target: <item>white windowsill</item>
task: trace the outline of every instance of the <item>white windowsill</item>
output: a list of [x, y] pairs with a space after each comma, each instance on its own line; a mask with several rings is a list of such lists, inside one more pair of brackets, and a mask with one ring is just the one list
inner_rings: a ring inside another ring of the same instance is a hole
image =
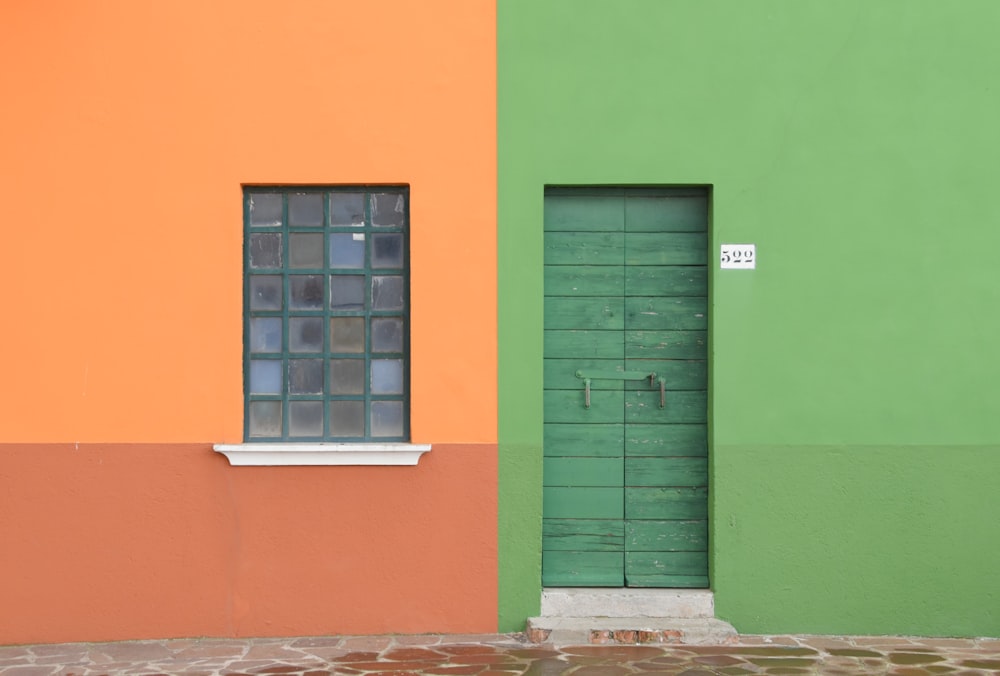
[[320, 466], [343, 465], [379, 465], [392, 466], [417, 465], [421, 455], [431, 450], [431, 444], [389, 443], [276, 443], [215, 444], [212, 449], [225, 455], [232, 466]]

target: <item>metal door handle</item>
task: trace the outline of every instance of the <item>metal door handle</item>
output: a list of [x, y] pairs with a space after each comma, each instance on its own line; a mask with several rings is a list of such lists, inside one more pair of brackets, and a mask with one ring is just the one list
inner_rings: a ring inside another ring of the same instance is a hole
[[585, 408], [589, 409], [591, 405], [591, 380], [596, 379], [629, 380], [644, 380], [648, 378], [651, 388], [658, 382], [660, 389], [660, 409], [665, 408], [665, 378], [661, 377], [657, 378], [657, 374], [653, 372], [648, 373], [637, 371], [591, 371], [577, 370], [575, 374], [577, 378], [583, 379], [585, 386]]

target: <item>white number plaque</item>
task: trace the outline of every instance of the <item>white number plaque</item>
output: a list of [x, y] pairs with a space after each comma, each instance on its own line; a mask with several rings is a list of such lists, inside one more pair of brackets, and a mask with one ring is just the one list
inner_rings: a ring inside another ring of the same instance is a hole
[[724, 269], [755, 269], [756, 263], [756, 249], [755, 244], [722, 244], [720, 251], [720, 267]]

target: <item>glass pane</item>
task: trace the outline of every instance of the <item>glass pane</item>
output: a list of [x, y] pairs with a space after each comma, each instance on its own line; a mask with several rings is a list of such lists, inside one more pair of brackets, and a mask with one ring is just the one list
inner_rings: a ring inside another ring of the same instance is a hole
[[288, 215], [290, 226], [323, 226], [323, 195], [318, 193], [309, 194], [293, 194], [289, 196]]
[[290, 277], [290, 292], [291, 296], [290, 307], [294, 309], [322, 309], [323, 299], [323, 277], [318, 275], [296, 275]]
[[376, 226], [389, 227], [389, 226], [400, 227], [404, 226], [405, 206], [404, 197], [400, 194], [373, 194], [371, 198], [372, 224]]
[[282, 280], [281, 276], [265, 275], [251, 275], [250, 280], [250, 310], [280, 310], [282, 306]]
[[365, 348], [365, 320], [360, 317], [339, 317], [330, 319], [331, 327], [330, 352], [362, 353]]
[[320, 352], [323, 348], [323, 319], [319, 317], [294, 317], [289, 319], [289, 349], [293, 352]]
[[372, 351], [377, 352], [403, 352], [403, 322], [401, 318], [372, 318]]
[[294, 359], [289, 361], [289, 394], [322, 394], [324, 376], [323, 371], [323, 361], [319, 359]]
[[280, 226], [282, 222], [282, 196], [279, 194], [251, 193], [249, 200], [249, 213], [251, 226]]
[[289, 238], [289, 265], [293, 268], [323, 268], [323, 235], [308, 233], [290, 233]]
[[401, 394], [403, 390], [403, 365], [402, 360], [390, 360], [379, 359], [371, 361], [371, 390], [373, 394]]
[[289, 409], [289, 436], [323, 436], [323, 402], [317, 401], [293, 401], [288, 403]]
[[276, 437], [281, 436], [282, 428], [282, 403], [278, 401], [257, 401], [249, 403], [249, 436], [254, 437]]
[[371, 403], [371, 437], [403, 437], [403, 407], [402, 402], [394, 401], [377, 401]]
[[354, 275], [336, 275], [330, 277], [331, 292], [330, 309], [339, 310], [364, 310], [364, 280], [364, 276]]
[[250, 268], [280, 268], [282, 264], [281, 233], [255, 233], [250, 236], [249, 256]]
[[280, 318], [251, 318], [250, 323], [250, 352], [280, 352], [282, 347], [282, 327]]
[[403, 264], [403, 233], [393, 233], [391, 234], [373, 234], [371, 261], [372, 267], [381, 268], [391, 267], [402, 268]]
[[330, 394], [364, 394], [364, 383], [365, 363], [363, 359], [332, 359], [330, 363]]
[[364, 401], [332, 401], [330, 405], [330, 436], [353, 437], [364, 437]]
[[335, 193], [330, 196], [331, 204], [331, 226], [345, 226], [360, 227], [364, 225], [364, 193]]
[[403, 277], [399, 276], [374, 276], [372, 279], [372, 309], [377, 310], [399, 310], [403, 309]]
[[282, 376], [281, 372], [282, 360], [251, 360], [249, 372], [250, 392], [254, 394], [280, 394], [282, 390]]
[[363, 233], [335, 233], [330, 235], [330, 268], [360, 268], [364, 267], [365, 243], [365, 237]]

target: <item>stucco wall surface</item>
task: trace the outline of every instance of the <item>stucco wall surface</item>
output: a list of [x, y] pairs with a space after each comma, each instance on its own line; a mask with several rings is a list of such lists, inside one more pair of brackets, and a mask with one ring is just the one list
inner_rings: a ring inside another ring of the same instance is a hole
[[712, 269], [710, 281], [710, 412], [712, 576], [718, 613], [746, 632], [1000, 634], [1000, 581], [985, 569], [999, 540], [1000, 417], [995, 415], [997, 307], [1000, 297], [992, 255], [1000, 246], [993, 160], [1000, 152], [1000, 92], [992, 83], [1000, 58], [995, 46], [1000, 6], [988, 0], [946, 4], [929, 0], [805, 0], [594, 2], [507, 0], [499, 4], [499, 101], [501, 628], [511, 628], [538, 609], [540, 554], [541, 513], [542, 201], [546, 184], [712, 185], [711, 260], [722, 243], [756, 243], [759, 261], [754, 271]]

